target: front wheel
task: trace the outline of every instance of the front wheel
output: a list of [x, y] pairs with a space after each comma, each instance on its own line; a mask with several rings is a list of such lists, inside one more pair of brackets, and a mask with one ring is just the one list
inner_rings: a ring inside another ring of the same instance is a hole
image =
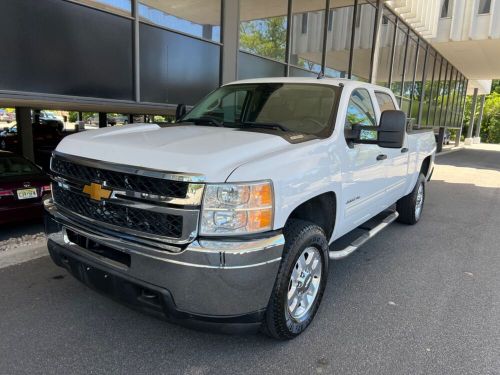
[[396, 208], [399, 214], [398, 221], [407, 224], [411, 225], [416, 224], [419, 220], [421, 216], [424, 204], [425, 198], [425, 183], [426, 179], [424, 174], [420, 173], [415, 186], [413, 190], [407, 195], [397, 201]]
[[291, 339], [297, 336], [307, 328], [313, 319], [319, 307], [325, 287], [328, 273], [328, 242], [322, 228], [312, 223], [300, 220], [291, 220], [284, 229], [285, 245], [281, 264], [269, 303], [263, 327], [265, 332], [275, 338], [283, 340]]

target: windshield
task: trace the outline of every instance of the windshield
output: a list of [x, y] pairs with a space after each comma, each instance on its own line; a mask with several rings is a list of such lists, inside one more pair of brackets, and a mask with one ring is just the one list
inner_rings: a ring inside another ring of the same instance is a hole
[[338, 87], [317, 84], [285, 83], [260, 83], [256, 84], [229, 85], [220, 88], [209, 95], [196, 106], [183, 118], [180, 122], [193, 122], [197, 124], [246, 128], [266, 128], [281, 131], [287, 131], [327, 137], [330, 133], [330, 119], [338, 97]]
[[40, 174], [41, 172], [37, 167], [30, 162], [20, 157], [13, 156], [15, 157], [0, 157], [0, 177], [17, 176], [23, 175]]

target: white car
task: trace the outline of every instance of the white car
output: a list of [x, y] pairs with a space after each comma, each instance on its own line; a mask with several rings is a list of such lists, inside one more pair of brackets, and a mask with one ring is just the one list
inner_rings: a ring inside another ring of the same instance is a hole
[[394, 95], [389, 89], [361, 82], [336, 79], [266, 78], [234, 82], [223, 86], [210, 94], [174, 125], [137, 124], [80, 133], [63, 138], [53, 155], [51, 166], [53, 177], [53, 201], [46, 201], [48, 245], [53, 260], [88, 285], [113, 295], [130, 304], [178, 322], [211, 325], [218, 323], [235, 328], [259, 327], [272, 336], [281, 339], [290, 339], [304, 331], [316, 313], [327, 281], [329, 262], [345, 257], [394, 220], [413, 225], [421, 218], [425, 195], [425, 186], [432, 173], [436, 146], [432, 131], [407, 130], [405, 114], [398, 109]]

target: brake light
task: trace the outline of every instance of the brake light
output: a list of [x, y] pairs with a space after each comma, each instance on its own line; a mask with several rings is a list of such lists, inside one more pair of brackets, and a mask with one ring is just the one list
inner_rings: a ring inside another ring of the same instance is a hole
[[14, 194], [13, 190], [0, 190], [0, 197], [13, 196]]
[[50, 184], [48, 185], [44, 185], [41, 187], [41, 191], [42, 195], [44, 193], [50, 193], [51, 191], [51, 186]]

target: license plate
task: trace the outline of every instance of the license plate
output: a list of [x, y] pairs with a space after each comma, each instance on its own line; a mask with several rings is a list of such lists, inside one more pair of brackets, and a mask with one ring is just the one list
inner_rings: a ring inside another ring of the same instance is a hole
[[25, 199], [36, 198], [37, 198], [37, 192], [36, 188], [29, 188], [31, 189], [27, 189], [17, 190], [17, 195], [19, 200]]

